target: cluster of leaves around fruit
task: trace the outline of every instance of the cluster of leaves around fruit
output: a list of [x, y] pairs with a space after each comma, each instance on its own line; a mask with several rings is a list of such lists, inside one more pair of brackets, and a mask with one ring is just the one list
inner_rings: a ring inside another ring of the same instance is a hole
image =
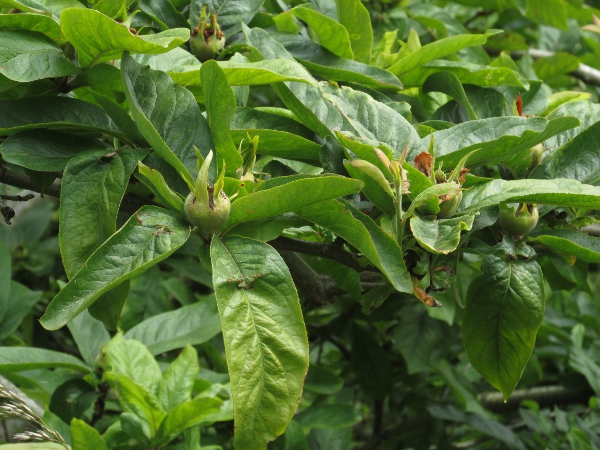
[[[101, 331], [82, 361], [66, 354], [52, 355], [41, 349], [1, 348], [3, 366], [22, 371], [34, 357], [50, 365], [88, 372], [88, 386], [111, 386], [124, 413], [102, 435], [77, 419], [70, 426], [76, 450], [88, 442], [123, 447], [133, 435], [139, 448], [161, 447], [178, 438], [198, 442], [198, 426], [234, 419], [236, 448], [263, 448], [287, 429], [291, 429], [310, 359], [307, 333], [298, 293], [286, 264], [297, 268], [292, 257], [282, 257], [275, 247], [319, 253], [349, 267], [355, 283], [341, 284], [347, 295], [357, 294], [364, 313], [373, 313], [391, 296], [415, 297], [429, 307], [439, 306], [437, 291], [450, 291], [461, 310], [464, 347], [473, 367], [507, 399], [515, 388], [532, 353], [544, 313], [544, 280], [534, 246], [597, 263], [597, 240], [578, 231], [577, 224], [594, 221], [587, 212], [600, 208], [600, 191], [594, 169], [581, 171], [582, 161], [571, 156], [591, 149], [585, 143], [599, 128], [574, 117], [579, 109], [596, 110], [577, 96], [553, 97], [552, 108], [526, 117], [515, 100], [523, 92], [526, 109], [540, 92], [541, 82], [528, 81], [505, 64], [483, 65], [439, 59], [484, 43], [498, 31], [450, 36], [423, 46], [414, 28], [399, 48], [397, 31], [383, 36], [372, 55], [369, 13], [359, 1], [337, 3], [335, 19], [304, 3], [271, 18], [266, 27], [248, 26], [263, 2], [220, 2], [219, 22], [193, 1], [187, 18], [170, 2], [166, 12], [148, 2], [140, 3], [150, 27], [163, 30], [145, 35], [125, 7], [99, 2], [96, 9], [73, 7], [43, 12], [16, 0], [10, 4], [24, 14], [2, 14], [1, 40], [14, 43], [31, 63], [25, 72], [15, 65], [3, 65], [3, 81], [16, 98], [0, 100], [3, 165], [29, 173], [62, 171], [58, 241], [68, 282], [50, 301], [40, 322], [48, 331], [68, 326], [78, 345], [83, 345], [83, 332], [98, 320], [111, 330], [118, 327], [135, 278], [175, 258], [193, 240], [214, 299], [181, 307], [179, 318], [195, 309], [219, 315], [230, 385], [197, 386], [197, 354], [187, 346], [163, 373], [152, 355], [211, 338], [209, 331], [193, 342], [178, 341], [151, 351], [135, 340], [148, 341], [135, 327], [111, 339]], [[189, 23], [199, 26], [192, 31], [215, 51], [223, 35], [239, 33], [238, 42], [221, 53], [227, 60], [201, 63], [180, 46], [190, 39]], [[411, 113], [411, 88], [454, 98], [420, 123]], [[248, 108], [249, 86], [268, 85], [287, 108]], [[456, 275], [462, 262], [479, 267], [479, 273], [461, 294]], [[490, 94], [497, 108], [486, 116], [467, 93]], [[118, 210], [142, 195], [142, 205], [117, 229]], [[49, 78], [65, 79], [71, 95], [47, 96]], [[540, 161], [530, 148], [552, 139], [563, 144]], [[557, 207], [577, 211], [560, 225], [552, 224], [549, 213]], [[448, 122], [450, 108], [460, 108], [469, 118], [461, 123]], [[371, 272], [375, 283], [363, 290], [358, 272]], [[318, 44], [300, 33], [299, 25], [317, 36]], [[50, 62], [42, 67], [34, 63], [42, 51]], [[312, 422], [299, 416], [294, 420], [310, 428]], [[99, 354], [102, 372], [92, 372]], [[44, 176], [32, 174], [43, 186]], [[498, 214], [505, 234], [496, 224]]]

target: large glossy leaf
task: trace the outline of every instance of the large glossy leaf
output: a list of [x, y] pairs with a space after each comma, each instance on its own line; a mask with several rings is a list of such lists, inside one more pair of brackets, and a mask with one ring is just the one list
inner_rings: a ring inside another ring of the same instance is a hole
[[[221, 67], [229, 85], [234, 86], [256, 85], [267, 84], [286, 81], [293, 81], [316, 85], [316, 81], [308, 71], [302, 66], [293, 60], [281, 59], [268, 60], [252, 62], [231, 61], [221, 61], [217, 63]], [[186, 86], [193, 85], [200, 85], [202, 81], [200, 75], [200, 68], [183, 66], [181, 69], [193, 69], [191, 70], [180, 70], [167, 69], [172, 79], [179, 84]]]
[[450, 72], [440, 72], [430, 75], [423, 85], [423, 93], [434, 92], [442, 92], [452, 97], [464, 108], [468, 115], [470, 120], [477, 120], [477, 116], [458, 77], [454, 74]]
[[162, 374], [157, 362], [144, 345], [138, 341], [124, 338], [119, 332], [103, 349], [104, 357], [104, 370], [115, 375], [124, 375], [131, 381], [147, 390], [149, 392], [156, 393], [162, 378]]
[[189, 91], [173, 82], [166, 73], [141, 66], [128, 55], [124, 55], [122, 62], [122, 73], [126, 96], [131, 109], [131, 113], [142, 134], [156, 152], [178, 172], [193, 185], [197, 170], [197, 156], [194, 149], [195, 145], [205, 157], [213, 146], [208, 124], [200, 112], [195, 99]]
[[600, 123], [596, 123], [588, 128], [544, 159], [541, 164], [534, 169], [529, 178], [541, 178], [545, 179], [556, 178], [570, 178], [578, 180], [584, 183], [594, 184], [600, 177]]
[[106, 144], [98, 140], [90, 138], [48, 130], [29, 130], [10, 136], [0, 144], [0, 150], [3, 160], [34, 171], [62, 171], [70, 159], [82, 152], [104, 149], [108, 148]]
[[282, 158], [312, 161], [319, 161], [320, 147], [317, 143], [297, 135], [282, 131], [262, 129], [243, 129], [239, 130], [231, 130], [231, 134], [236, 147], [242, 140], [247, 139], [248, 134], [252, 137], [258, 136], [259, 138], [257, 149], [258, 154]]
[[[513, 157], [520, 152], [529, 152], [528, 149], [565, 130], [577, 126], [578, 120], [573, 117], [565, 117], [548, 120], [537, 117], [528, 118], [520, 117], [499, 117], [466, 122], [445, 130], [437, 131], [433, 134], [436, 151], [436, 162], [443, 162], [445, 169], [453, 168], [465, 156], [474, 150], [480, 150], [469, 157], [467, 163], [468, 167], [484, 163], [496, 163]], [[432, 136], [427, 136], [412, 146], [408, 158], [410, 162], [419, 153], [428, 148]]]
[[27, 82], [47, 78], [67, 76], [79, 73], [79, 69], [71, 63], [58, 46], [48, 38], [40, 34], [22, 30], [12, 30], [0, 29], [0, 73], [10, 79], [19, 82]]
[[354, 193], [359, 191], [363, 185], [361, 181], [335, 175], [323, 175], [302, 178], [268, 189], [260, 190], [240, 198], [232, 203], [230, 217], [225, 224], [225, 228], [230, 228], [242, 222], [272, 217], [316, 203]]
[[487, 256], [483, 263], [483, 274], [472, 281], [468, 289], [463, 320], [463, 341], [471, 364], [488, 382], [501, 391], [505, 399], [509, 397], [517, 384], [533, 350], [537, 333], [543, 319], [545, 299], [542, 270], [536, 261], [507, 260], [494, 256]]
[[[344, 129], [354, 131], [344, 118], [340, 111], [324, 99], [319, 88], [298, 83], [280, 83], [272, 85], [274, 90], [288, 108], [309, 128], [323, 137], [331, 135], [333, 129], [340, 130]], [[273, 39], [266, 31], [256, 28], [243, 27], [244, 36], [247, 44], [252, 46], [260, 54], [254, 57], [258, 59], [284, 59], [293, 60], [293, 58], [281, 44]]]
[[578, 101], [576, 102], [563, 104], [548, 115], [547, 118], [553, 118], [569, 116], [577, 117], [580, 121], [580, 126], [571, 129], [563, 132], [545, 142], [547, 149], [551, 152], [564, 145], [575, 138], [579, 134], [600, 120], [600, 105], [589, 101]]
[[226, 164], [227, 175], [235, 175], [237, 170], [242, 164], [242, 158], [231, 137], [230, 124], [237, 106], [235, 97], [232, 89], [229, 85], [223, 71], [215, 61], [211, 60], [204, 63], [200, 71], [200, 76], [202, 80], [202, 88], [204, 95], [208, 124], [213, 137], [216, 162], [220, 172], [222, 165]]
[[567, 255], [573, 255], [582, 260], [592, 263], [600, 263], [600, 238], [591, 236], [577, 231], [564, 229], [557, 229], [555, 230], [548, 230], [536, 235], [531, 238], [533, 241], [538, 242], [560, 253]]
[[7, 29], [19, 29], [33, 31], [44, 34], [53, 41], [54, 41], [60, 44], [64, 43], [65, 39], [61, 31], [60, 26], [57, 22], [47, 15], [34, 13], [21, 13], [19, 14], [0, 14], [0, 28]]
[[431, 61], [442, 58], [455, 53], [464, 48], [480, 45], [484, 44], [489, 37], [500, 32], [499, 30], [493, 30], [484, 34], [468, 34], [451, 36], [440, 39], [424, 46], [417, 50], [407, 54], [395, 62], [387, 69], [398, 76], [406, 73]]
[[337, 21], [314, 9], [308, 5], [304, 4], [291, 9], [290, 12], [298, 18], [309, 25], [316, 36], [320, 45], [339, 57], [350, 59], [354, 58], [349, 34], [347, 29]]
[[298, 296], [290, 274], [283, 260], [273, 248], [266, 244], [246, 238], [233, 236], [220, 240], [214, 237], [211, 247], [211, 255], [214, 287], [220, 314], [233, 395], [235, 432], [234, 443], [236, 448], [266, 449], [267, 443], [282, 433], [292, 418], [302, 391], [303, 381], [308, 369], [308, 342]]
[[517, 72], [511, 69], [504, 67], [484, 66], [471, 63], [443, 60], [435, 60], [402, 74], [400, 78], [405, 87], [422, 86], [426, 79], [434, 73], [446, 71], [454, 73], [463, 84], [471, 84], [479, 86], [514, 86], [522, 88], [528, 88], [528, 83]]
[[164, 410], [168, 412], [178, 405], [191, 400], [191, 396], [194, 384], [199, 371], [198, 356], [196, 351], [193, 346], [187, 344], [177, 358], [168, 366], [163, 375], [158, 388], [158, 398]]
[[307, 220], [325, 228], [339, 236], [361, 252], [372, 264], [380, 269], [397, 291], [413, 293], [412, 284], [402, 256], [402, 251], [394, 239], [378, 227], [372, 219], [359, 211], [346, 202], [341, 202], [334, 200], [330, 200], [297, 210], [296, 214]]
[[71, 436], [72, 442], [71, 442], [73, 450], [109, 450], [109, 448], [99, 432], [94, 428], [82, 420], [75, 418], [72, 419], [70, 426]]
[[66, 8], [61, 15], [61, 28], [65, 36], [77, 51], [79, 64], [84, 67], [91, 66], [101, 61], [116, 59], [120, 58], [123, 51], [128, 51], [132, 53], [142, 53], [157, 54], [166, 52], [181, 45], [189, 39], [190, 35], [189, 29], [183, 28], [170, 29], [156, 34], [138, 35], [133, 35], [126, 26], [95, 10], [84, 8]]
[[219, 412], [223, 402], [217, 398], [197, 397], [194, 400], [180, 404], [168, 413], [161, 422], [153, 442], [155, 446], [161, 447], [169, 442], [185, 430], [199, 424], [209, 418], [209, 416]]
[[[3, 286], [4, 296], [0, 295], [0, 340], [10, 336], [19, 326], [24, 318], [30, 311], [34, 304], [40, 300], [42, 295], [42, 291], [34, 291], [23, 285], [15, 281], [10, 281], [1, 285]], [[5, 250], [0, 243], [0, 251]], [[8, 251], [7, 255], [10, 259], [10, 254]], [[0, 273], [0, 279], [4, 278]], [[8, 279], [10, 280], [10, 271]]]
[[433, 253], [447, 254], [454, 251], [457, 247], [460, 241], [460, 236], [462, 231], [467, 231], [471, 229], [475, 218], [474, 214], [447, 219], [441, 219], [427, 220], [415, 215], [410, 220], [410, 227], [414, 236], [422, 247]]
[[191, 27], [197, 26], [197, 21], [201, 10], [204, 5], [208, 5], [210, 13], [218, 13], [218, 23], [222, 30], [227, 36], [231, 36], [241, 30], [242, 22], [246, 24], [253, 18], [265, 0], [195, 0], [191, 3], [190, 22]]
[[87, 102], [67, 97], [37, 97], [0, 101], [0, 134], [7, 135], [26, 130], [40, 128], [74, 130], [108, 134], [120, 138], [125, 138], [117, 127], [101, 108]]
[[185, 306], [179, 309], [156, 315], [142, 322], [129, 330], [125, 334], [126, 339], [135, 339], [143, 343], [153, 355], [155, 355], [182, 347], [186, 345], [199, 345], [209, 340], [220, 332], [220, 324], [218, 320], [218, 312], [215, 302], [207, 300]]
[[117, 152], [110, 149], [97, 150], [83, 153], [75, 157], [67, 164], [61, 186], [61, 199], [59, 213], [59, 240], [63, 264], [68, 277], [72, 278], [94, 251], [116, 231], [116, 217], [131, 175], [139, 160], [144, 158], [147, 151], [138, 149], [126, 148]]
[[463, 192], [463, 198], [459, 208], [459, 213], [466, 213], [476, 211], [486, 207], [496, 205], [502, 202], [513, 202], [534, 203], [561, 206], [596, 209], [600, 208], [600, 188], [583, 184], [575, 180], [566, 179], [546, 180], [537, 180], [533, 179], [523, 180], [503, 180], [497, 179], [492, 181], [479, 184]]
[[399, 159], [405, 146], [419, 141], [419, 137], [413, 126], [399, 113], [388, 105], [375, 100], [368, 94], [348, 88], [331, 88], [324, 94], [326, 99], [332, 102], [351, 123], [356, 130], [358, 135], [364, 138], [382, 142], [389, 146], [395, 158]]
[[369, 65], [371, 57], [371, 51], [373, 43], [373, 32], [369, 12], [360, 0], [336, 0], [337, 10], [339, 21], [348, 31], [351, 47], [354, 55], [354, 59]]
[[106, 343], [110, 341], [111, 337], [101, 321], [93, 318], [87, 311], [83, 312], [70, 321], [67, 326], [77, 346], [81, 355], [86, 363], [92, 367], [95, 363], [97, 358], [100, 354], [101, 350]]
[[312, 72], [327, 80], [353, 82], [378, 89], [399, 90], [402, 85], [396, 76], [384, 69], [340, 57], [330, 52], [319, 45], [300, 35], [279, 34], [274, 37], [298, 60]]
[[66, 368], [86, 372], [90, 372], [90, 368], [77, 358], [68, 354], [55, 351], [31, 347], [0, 347], [0, 370], [11, 371], [22, 371], [46, 368], [56, 369], [57, 368]]
[[48, 306], [45, 315], [39, 320], [46, 329], [58, 329], [95, 301], [100, 296], [114, 287], [142, 272], [166, 258], [186, 242], [190, 232], [190, 226], [173, 213], [156, 207], [148, 206], [142, 208], [128, 220], [124, 226], [93, 253], [84, 266], [59, 293]]

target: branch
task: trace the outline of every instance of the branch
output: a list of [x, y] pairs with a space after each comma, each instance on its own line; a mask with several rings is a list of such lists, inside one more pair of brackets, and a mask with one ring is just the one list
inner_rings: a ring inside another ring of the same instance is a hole
[[14, 195], [6, 195], [0, 194], [0, 199], [10, 201], [27, 201], [33, 199], [35, 196], [32, 194], [28, 194], [24, 196], [18, 195], [12, 196]]
[[556, 404], [576, 404], [580, 403], [587, 404], [589, 397], [593, 395], [593, 391], [570, 388], [558, 385], [559, 386], [544, 386], [514, 391], [505, 404], [502, 394], [499, 392], [488, 392], [480, 394], [478, 399], [486, 409], [496, 412], [509, 412], [517, 409], [523, 400], [534, 400], [542, 407], [552, 406]]
[[[577, 69], [571, 72], [571, 75], [588, 83], [600, 86], [600, 71], [590, 66], [580, 63]], [[537, 59], [554, 56], [554, 52], [538, 49], [533, 49], [533, 48], [526, 51], [521, 51], [513, 52], [512, 55], [516, 58], [520, 58], [527, 52], [533, 59]]]
[[[40, 192], [40, 190], [29, 177], [3, 168], [0, 169], [0, 182], [9, 185], [23, 189], [30, 190], [36, 192]], [[45, 189], [43, 193], [44, 195], [48, 195], [54, 197], [60, 197], [60, 184], [55, 183]]]
[[298, 288], [306, 297], [308, 303], [319, 306], [329, 305], [333, 303], [333, 297], [344, 293], [330, 277], [317, 274], [300, 256], [295, 253], [288, 251], [281, 251], [280, 253], [289, 269], [295, 284]]
[[302, 240], [282, 237], [278, 237], [268, 243], [278, 250], [290, 251], [324, 257], [341, 263], [359, 272], [366, 270], [377, 270], [371, 268], [367, 269], [358, 262], [357, 256], [333, 244], [326, 244], [310, 242]]

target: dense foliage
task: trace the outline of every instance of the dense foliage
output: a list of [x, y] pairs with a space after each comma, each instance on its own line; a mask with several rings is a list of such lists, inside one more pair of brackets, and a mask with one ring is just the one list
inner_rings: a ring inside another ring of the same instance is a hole
[[[600, 208], [600, 24], [594, 8], [579, 0], [470, 0], [413, 2], [342, 0], [60, 0], [0, 0], [0, 200], [5, 223], [0, 232], [0, 418], [26, 420], [25, 440], [48, 442], [14, 445], [14, 449], [244, 449], [551, 448], [600, 448], [600, 349], [595, 341], [600, 331], [600, 228], [597, 221]], [[4, 428], [3, 440], [12, 442], [12, 428]]]

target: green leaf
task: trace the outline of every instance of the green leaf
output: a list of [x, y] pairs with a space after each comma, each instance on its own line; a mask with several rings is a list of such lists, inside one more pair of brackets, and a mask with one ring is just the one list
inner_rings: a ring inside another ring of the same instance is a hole
[[465, 48], [484, 44], [490, 36], [500, 33], [500, 30], [491, 30], [484, 34], [461, 34], [440, 39], [424, 46], [419, 49], [404, 56], [389, 67], [388, 70], [396, 75], [402, 75], [431, 61], [445, 57], [455, 53]]
[[0, 347], [0, 370], [5, 371], [23, 371], [47, 368], [55, 369], [60, 368], [64, 368], [76, 370], [84, 372], [90, 372], [90, 368], [76, 357], [67, 354], [55, 351], [31, 347]]
[[583, 324], [579, 323], [572, 328], [570, 339], [572, 344], [569, 348], [569, 366], [584, 376], [593, 390], [598, 395], [600, 395], [600, 367], [595, 360], [590, 357], [584, 350], [584, 346], [585, 328]]
[[237, 170], [242, 164], [242, 157], [233, 143], [230, 130], [230, 124], [237, 106], [233, 90], [229, 85], [223, 71], [213, 59], [203, 63], [200, 73], [206, 108], [208, 124], [213, 138], [218, 172], [220, 173], [224, 163], [226, 167], [226, 174], [235, 175]]
[[353, 82], [377, 89], [397, 90], [403, 87], [396, 76], [384, 69], [337, 56], [317, 44], [302, 36], [282, 34], [274, 36], [277, 41], [284, 45], [287, 50], [309, 70], [327, 80]]
[[137, 384], [125, 375], [117, 375], [113, 373], [105, 373], [105, 377], [111, 384], [113, 388], [117, 393], [121, 406], [124, 411], [132, 413], [142, 420], [142, 427], [147, 438], [156, 434], [158, 427], [166, 416], [165, 412], [161, 409], [156, 396], [145, 388]]
[[585, 183], [594, 184], [600, 179], [600, 123], [596, 123], [583, 131], [574, 138], [542, 160], [542, 163], [534, 169], [529, 178], [540, 178], [544, 179], [557, 178], [571, 178]]
[[594, 263], [600, 262], [600, 238], [590, 236], [586, 234], [571, 230], [555, 229], [557, 230], [547, 230], [530, 238], [533, 242], [538, 242], [560, 253], [567, 255], [572, 255], [587, 262]]
[[[362, 165], [371, 164], [364, 160], [358, 160], [356, 159], [351, 162], [343, 164], [352, 178], [363, 181], [364, 185], [362, 191], [367, 198], [376, 206], [385, 212], [391, 215], [395, 215], [394, 195], [389, 183], [385, 178], [381, 172], [372, 171], [370, 167], [366, 170], [362, 170], [356, 165]], [[376, 166], [371, 165], [374, 169], [379, 170]]]
[[445, 60], [435, 60], [400, 75], [400, 79], [405, 88], [417, 86], [422, 86], [426, 79], [434, 73], [441, 72], [450, 72], [455, 74], [462, 84], [471, 84], [484, 87], [489, 86], [514, 86], [522, 88], [527, 88], [529, 83], [517, 72], [511, 69], [504, 67], [497, 67], [481, 65], [471, 63]]
[[214, 301], [205, 300], [200, 302], [185, 306], [176, 310], [155, 315], [132, 328], [125, 333], [126, 339], [135, 339], [143, 343], [153, 355], [162, 353], [189, 345], [198, 345], [208, 341], [220, 332], [220, 324], [218, 320], [218, 311]]
[[10, 308], [11, 302], [10, 291], [11, 293], [12, 265], [12, 257], [10, 249], [4, 240], [0, 236], [0, 286], [5, 286], [5, 288], [0, 290], [0, 323], [3, 323]]
[[[271, 59], [267, 60], [253, 62], [229, 61], [219, 61], [218, 64], [221, 67], [229, 85], [234, 86], [247, 86], [276, 83], [276, 82], [293, 81], [316, 85], [316, 81], [308, 71], [303, 66], [292, 60], [282, 59]], [[176, 71], [171, 68], [166, 70], [175, 82], [184, 86], [194, 86], [201, 85], [202, 81], [200, 74], [201, 68], [194, 66], [189, 70], [190, 66], [184, 66], [180, 68], [175, 67]]]
[[98, 133], [104, 133], [121, 139], [125, 137], [103, 110], [96, 106], [87, 102], [67, 97], [37, 97], [0, 101], [0, 134], [7, 135], [26, 130], [40, 128], [83, 131]]
[[402, 257], [402, 252], [396, 241], [375, 224], [372, 219], [344, 201], [329, 200], [297, 210], [296, 214], [307, 220], [325, 228], [331, 231], [345, 240], [360, 251], [371, 263], [382, 271], [396, 290], [401, 292], [412, 293], [413, 289], [411, 280]]
[[61, 199], [59, 213], [59, 240], [63, 262], [67, 276], [71, 279], [89, 258], [92, 253], [116, 231], [116, 217], [131, 175], [139, 160], [145, 156], [148, 151], [137, 149], [126, 148], [117, 152], [110, 149], [97, 150], [83, 153], [71, 159], [65, 170], [61, 186]]
[[478, 414], [472, 412], [462, 413], [450, 405], [433, 405], [426, 408], [432, 416], [438, 420], [454, 422], [464, 423], [486, 435], [492, 437], [495, 441], [505, 443], [509, 449], [524, 450], [527, 448], [515, 433], [511, 429], [495, 420], [488, 419]]
[[284, 450], [308, 450], [306, 439], [303, 432], [302, 427], [296, 422], [292, 420], [286, 429], [284, 436], [285, 436], [285, 445]]
[[125, 281], [141, 273], [169, 256], [189, 238], [190, 228], [181, 218], [168, 211], [155, 207], [147, 206], [142, 208], [128, 220], [126, 224], [93, 253], [84, 266], [49, 304], [45, 314], [40, 320], [43, 326], [48, 329], [57, 329], [61, 327], [96, 300], [99, 296]]
[[226, 230], [242, 222], [272, 217], [316, 203], [354, 193], [359, 191], [363, 184], [360, 180], [355, 180], [335, 175], [322, 175], [320, 176], [311, 176], [295, 180], [285, 184], [267, 189], [257, 191], [238, 199], [232, 204], [230, 215], [225, 225]]
[[58, 46], [48, 38], [40, 34], [22, 30], [12, 30], [0, 29], [0, 73], [10, 79], [19, 82], [28, 82], [41, 79], [67, 76], [79, 73], [79, 69], [71, 63]]
[[176, 28], [188, 28], [188, 24], [186, 19], [183, 14], [180, 13], [171, 1], [153, 0], [143, 0], [138, 2], [138, 6], [140, 10], [149, 15], [152, 19], [158, 23], [160, 27], [164, 30]]
[[447, 254], [456, 250], [460, 241], [460, 237], [461, 231], [467, 231], [471, 229], [475, 218], [474, 214], [463, 216], [445, 219], [426, 220], [415, 214], [410, 220], [410, 227], [414, 236], [422, 247], [433, 253]]
[[336, 375], [332, 372], [316, 364], [311, 364], [305, 380], [304, 388], [308, 391], [326, 395], [333, 395], [339, 392], [343, 387], [344, 383], [344, 379]]
[[406, 365], [408, 374], [411, 375], [428, 371], [430, 362], [440, 334], [440, 329], [432, 319], [428, 315], [422, 305], [410, 305], [403, 308], [399, 323], [394, 332], [394, 347], [401, 353]]
[[73, 418], [70, 425], [72, 450], [109, 450], [108, 446], [98, 431], [94, 428], [82, 420], [75, 418]]
[[347, 29], [349, 35], [351, 47], [354, 55], [354, 59], [365, 64], [370, 64], [373, 41], [373, 33], [369, 11], [360, 0], [336, 0], [337, 11], [340, 23]]
[[289, 11], [298, 18], [309, 25], [316, 36], [320, 45], [340, 57], [348, 59], [354, 59], [350, 38], [348, 31], [345, 27], [335, 20], [321, 13], [306, 5], [299, 5]]
[[572, 91], [563, 91], [561, 92], [557, 92], [549, 95], [547, 99], [548, 103], [546, 110], [541, 114], [544, 116], [551, 114], [555, 110], [561, 106], [565, 104], [573, 102], [577, 102], [587, 100], [591, 97], [591, 94], [586, 92]]
[[221, 320], [233, 395], [235, 432], [234, 443], [235, 448], [266, 448], [267, 443], [282, 433], [292, 418], [302, 391], [303, 381], [308, 369], [308, 342], [298, 296], [290, 274], [283, 260], [273, 248], [266, 244], [245, 238], [231, 236], [223, 239], [213, 238], [211, 249], [213, 280]]
[[0, 0], [0, 7], [9, 7], [14, 8], [18, 10], [23, 11], [35, 13], [46, 13], [50, 10], [43, 4], [33, 0]]
[[[294, 134], [282, 131], [263, 129], [242, 129], [238, 130], [231, 130], [233, 141], [237, 148], [242, 140], [247, 140], [248, 133], [252, 137], [259, 136], [257, 151], [258, 154], [288, 159], [292, 159], [304, 161], [319, 161], [320, 147], [317, 143]], [[2, 145], [0, 145], [0, 150], [2, 149]]]
[[121, 57], [122, 52], [157, 54], [166, 52], [181, 45], [189, 39], [190, 33], [189, 29], [183, 28], [170, 29], [156, 34], [138, 35], [132, 35], [126, 25], [118, 23], [109, 17], [93, 9], [67, 8], [61, 13], [61, 28], [65, 36], [77, 51], [79, 63], [82, 67], [91, 66], [101, 61], [117, 59]]
[[67, 326], [75, 342], [80, 353], [84, 360], [89, 366], [93, 366], [96, 362], [96, 360], [105, 344], [110, 341], [111, 337], [101, 321], [93, 318], [87, 311], [83, 312], [70, 321]]
[[[415, 210], [425, 204], [427, 204], [430, 199], [435, 199], [441, 196], [449, 195], [453, 196], [458, 194], [461, 190], [461, 186], [457, 183], [451, 182], [449, 183], [443, 183], [434, 185], [426, 189], [417, 195], [412, 201], [410, 206], [405, 213], [404, 217], [407, 218], [412, 216]], [[431, 214], [436, 212], [430, 211]]]
[[572, 102], [564, 104], [552, 111], [547, 117], [552, 118], [571, 116], [577, 117], [580, 122], [580, 126], [571, 129], [563, 132], [545, 142], [545, 147], [552, 149], [557, 149], [573, 139], [579, 134], [600, 120], [600, 105], [589, 101], [580, 101], [578, 102]]
[[59, 44], [63, 44], [65, 39], [61, 32], [60, 25], [53, 19], [47, 15], [34, 13], [22, 13], [18, 14], [0, 14], [0, 28], [5, 29], [9, 29], [28, 30], [44, 34], [53, 41]]
[[538, 23], [558, 28], [564, 30], [568, 29], [567, 21], [568, 15], [565, 1], [561, 0], [526, 0], [526, 10], [525, 15]]
[[329, 429], [339, 429], [353, 426], [362, 420], [362, 415], [353, 405], [331, 404], [319, 404], [314, 405], [299, 413], [293, 419], [304, 428]]
[[82, 152], [106, 149], [108, 145], [98, 140], [76, 135], [47, 130], [29, 130], [10, 136], [0, 144], [0, 150], [4, 161], [32, 170], [50, 172], [63, 170], [71, 158]]
[[171, 189], [167, 184], [164, 178], [160, 172], [145, 165], [140, 161], [138, 164], [138, 172], [135, 176], [147, 187], [152, 191], [158, 201], [169, 207], [176, 212], [184, 215], [184, 200], [182, 196]]
[[545, 299], [542, 270], [536, 260], [507, 260], [494, 256], [487, 256], [483, 262], [483, 273], [472, 281], [467, 292], [463, 323], [463, 340], [467, 354], [472, 365], [487, 381], [502, 392], [504, 399], [508, 398], [515, 388], [530, 357], [534, 346], [537, 332], [543, 320]]
[[385, 143], [392, 150], [394, 158], [400, 158], [405, 146], [420, 141], [419, 137], [413, 126], [399, 113], [387, 105], [375, 100], [368, 94], [348, 88], [339, 89], [331, 87], [324, 94], [325, 98], [330, 101], [338, 109], [357, 131], [358, 135], [364, 138]]
[[[34, 291], [15, 281], [10, 281], [10, 271], [8, 271], [8, 282], [2, 284], [4, 293], [7, 297], [6, 300], [0, 296], [0, 305], [2, 305], [0, 312], [0, 340], [4, 339], [12, 334], [18, 328], [22, 321], [32, 308], [42, 297], [42, 291]], [[0, 283], [6, 278], [0, 273]], [[0, 242], [0, 252], [4, 250]], [[10, 262], [10, 252], [7, 251], [8, 257]], [[0, 262], [0, 271], [2, 271], [2, 262]]]
[[470, 120], [473, 121], [478, 119], [476, 114], [459, 79], [456, 75], [451, 72], [439, 72], [430, 75], [424, 83], [422, 88], [424, 93], [433, 92], [442, 92], [454, 98], [466, 111]]
[[533, 64], [533, 68], [540, 79], [541, 80], [545, 80], [574, 71], [579, 68], [579, 59], [575, 56], [571, 54], [563, 52], [558, 52], [551, 56], [536, 59]]
[[[492, 164], [507, 160], [522, 153], [529, 157], [529, 149], [534, 146], [561, 132], [577, 126], [578, 120], [572, 117], [565, 117], [548, 120], [537, 117], [500, 117], [466, 122], [445, 130], [437, 131], [433, 134], [436, 153], [436, 162], [443, 162], [443, 167], [447, 170], [456, 166], [461, 159], [469, 153], [475, 150], [480, 149], [469, 157], [468, 163], [469, 167], [481, 164]], [[409, 160], [428, 148], [432, 136], [428, 135], [410, 149], [407, 159]]]
[[[138, 65], [129, 55], [125, 54], [121, 63], [123, 82], [127, 99], [131, 109], [131, 113], [142, 134], [156, 152], [193, 186], [195, 180], [193, 176], [197, 173], [197, 156], [193, 146], [198, 148], [205, 157], [213, 146], [208, 124], [200, 112], [194, 97], [188, 90], [174, 83], [167, 74]], [[196, 125], [190, 129], [190, 122]]]
[[159, 428], [153, 441], [153, 445], [159, 447], [164, 446], [185, 430], [201, 423], [207, 419], [213, 414], [220, 412], [220, 408], [223, 403], [220, 399], [216, 398], [196, 397], [194, 400], [180, 404], [168, 413], [161, 423]]
[[218, 13], [218, 22], [221, 29], [226, 34], [226, 38], [233, 35], [241, 30], [242, 23], [248, 24], [262, 5], [265, 0], [195, 0], [191, 3], [190, 24], [192, 27], [196, 26], [200, 11], [204, 5], [207, 5], [211, 13]]
[[168, 412], [180, 404], [191, 400], [193, 386], [199, 371], [198, 356], [196, 350], [190, 345], [186, 345], [175, 361], [170, 364], [165, 371], [158, 388], [158, 398], [164, 410]]
[[141, 342], [131, 339], [126, 339], [119, 332], [104, 348], [104, 371], [113, 374], [117, 376], [124, 375], [132, 382], [144, 388], [149, 392], [156, 393], [162, 378], [162, 374], [157, 362], [149, 351]]
[[463, 214], [479, 210], [488, 206], [496, 205], [503, 202], [522, 203], [532, 203], [571, 207], [578, 207], [592, 209], [600, 209], [600, 188], [583, 184], [575, 180], [568, 179], [540, 180], [531, 179], [525, 180], [503, 180], [497, 179], [492, 181], [478, 184], [467, 190], [463, 191], [463, 198], [458, 213]]

